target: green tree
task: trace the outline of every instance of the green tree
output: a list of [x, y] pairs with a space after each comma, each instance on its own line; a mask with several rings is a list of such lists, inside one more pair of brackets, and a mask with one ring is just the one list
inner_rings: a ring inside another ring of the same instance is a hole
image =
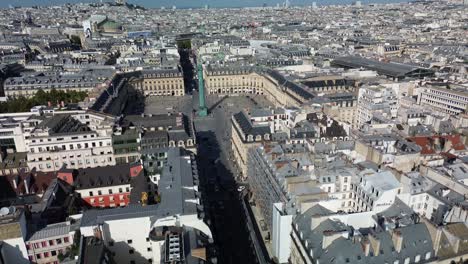
[[43, 90], [39, 90], [35, 95], [29, 98], [26, 98], [22, 96], [13, 98], [5, 102], [0, 102], [0, 113], [25, 112], [30, 111], [31, 108], [38, 105], [47, 105], [49, 101], [54, 105], [62, 101], [65, 103], [76, 103], [81, 101], [85, 99], [88, 93], [84, 92], [70, 91], [66, 92], [59, 90], [53, 89], [49, 92], [44, 92]]

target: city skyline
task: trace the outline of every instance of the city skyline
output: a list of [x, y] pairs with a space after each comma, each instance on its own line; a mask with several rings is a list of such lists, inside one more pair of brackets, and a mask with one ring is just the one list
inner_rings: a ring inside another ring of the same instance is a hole
[[[274, 7], [278, 5], [283, 6], [286, 1], [278, 0], [241, 0], [235, 2], [223, 0], [206, 0], [202, 1], [176, 0], [178, 1], [163, 0], [156, 3], [154, 1], [146, 0], [132, 0], [126, 2], [130, 4], [137, 4], [149, 8], [158, 8], [162, 7], [169, 8], [173, 6], [180, 8], [203, 8], [207, 5], [212, 8], [230, 8], [253, 7], [261, 7], [265, 4], [269, 7]], [[40, 6], [63, 5], [69, 3], [73, 4], [82, 3], [100, 3], [100, 0], [53, 0], [41, 1], [38, 5], [37, 1], [29, 0], [12, 0], [12, 1], [0, 3], [0, 8], [7, 8], [11, 6], [22, 6], [29, 7], [39, 5]], [[314, 1], [318, 5], [347, 5], [354, 4], [356, 0], [320, 0], [316, 1], [302, 0], [289, 1], [291, 6], [312, 6]], [[403, 0], [367, 0], [365, 1], [360, 1], [364, 4], [375, 4], [398, 3], [410, 2]], [[107, 0], [106, 2], [115, 2]]]
[[0, 8], [0, 263], [29, 264], [355, 264], [381, 263], [404, 264], [465, 264], [468, 260], [468, 50], [468, 0], [416, 1], [409, 3], [375, 4], [360, 0], [344, 5], [324, 5], [319, 1], [307, 2], [308, 7], [299, 7], [297, 0], [281, 0], [274, 8], [212, 8], [218, 4], [264, 5], [258, 0], [200, 2], [198, 8], [181, 8], [188, 0], [167, 3], [166, 8], [143, 8], [117, 0], [117, 4], [73, 4], [39, 7]]

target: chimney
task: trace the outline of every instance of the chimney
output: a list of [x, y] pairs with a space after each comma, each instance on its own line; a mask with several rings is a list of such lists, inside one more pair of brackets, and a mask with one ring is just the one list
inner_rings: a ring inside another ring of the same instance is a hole
[[396, 252], [400, 253], [403, 245], [403, 237], [400, 231], [396, 229], [392, 232], [392, 239], [394, 247], [396, 251]]
[[130, 177], [134, 177], [138, 176], [143, 169], [143, 166], [140, 164], [135, 164], [130, 167]]
[[364, 254], [366, 257], [370, 255], [370, 247], [371, 247], [369, 239], [367, 237], [363, 237], [361, 241], [362, 248], [364, 252]]
[[30, 182], [31, 177], [32, 176], [28, 175], [24, 178], [23, 182], [24, 180], [24, 186], [26, 194], [29, 194]]
[[368, 237], [369, 241], [375, 256], [378, 256], [380, 252], [380, 241], [374, 234], [370, 234]]
[[69, 185], [73, 185], [74, 182], [73, 171], [64, 169], [64, 170], [59, 171], [57, 174], [57, 178], [58, 178], [68, 183]]
[[16, 175], [12, 180], [13, 186], [15, 190], [18, 188], [19, 176], [20, 175]]
[[445, 141], [445, 143], [443, 147], [443, 151], [446, 152], [448, 152], [451, 148], [452, 150], [452, 141], [448, 139]]
[[299, 168], [299, 162], [297, 160], [293, 160], [291, 163], [291, 166], [295, 168]]
[[100, 226], [97, 227], [93, 229], [94, 237], [98, 238], [100, 241], [102, 238], [102, 233], [100, 229]]

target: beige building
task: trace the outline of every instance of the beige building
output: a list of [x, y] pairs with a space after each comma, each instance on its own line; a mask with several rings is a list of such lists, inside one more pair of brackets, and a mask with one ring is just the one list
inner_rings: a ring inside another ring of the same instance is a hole
[[91, 75], [77, 74], [75, 75], [39, 76], [29, 77], [12, 77], [5, 80], [4, 86], [5, 96], [10, 98], [23, 96], [26, 97], [33, 97], [40, 89], [46, 92], [50, 92], [53, 89], [65, 91], [65, 92], [70, 91], [91, 92], [94, 88], [104, 84], [105, 80]]
[[64, 167], [72, 169], [87, 168], [112, 165], [116, 165], [112, 144], [112, 132], [113, 120], [109, 117], [103, 115], [88, 113], [74, 115], [64, 114], [58, 114], [48, 118], [42, 122], [30, 133], [30, 137], [25, 141], [28, 148], [27, 162], [30, 169], [36, 168], [37, 170], [47, 172], [56, 171]]
[[246, 177], [247, 175], [247, 162], [248, 150], [251, 148], [260, 146], [263, 143], [271, 140], [271, 129], [269, 124], [263, 125], [255, 125], [249, 120], [249, 116], [245, 112], [240, 112], [233, 115], [231, 122], [232, 126], [231, 139], [231, 144], [235, 162], [243, 176]]
[[357, 126], [357, 96], [352, 93], [336, 93], [338, 94], [333, 94], [326, 96], [328, 103], [324, 104], [323, 111], [325, 114], [338, 121], [350, 124], [353, 128]]
[[256, 94], [263, 95], [277, 107], [298, 107], [303, 103], [313, 98], [313, 95], [297, 84], [288, 80], [279, 73], [273, 70], [265, 70], [248, 66], [239, 66], [219, 67], [207, 66], [204, 70], [205, 78], [204, 76], [206, 90], [208, 94], [236, 95], [237, 94]]
[[181, 71], [177, 69], [160, 69], [156, 70], [147, 70], [141, 71], [137, 77], [130, 79], [130, 84], [134, 85], [136, 89], [141, 91], [145, 96], [182, 96], [185, 94], [184, 81], [183, 76]]
[[464, 88], [458, 88], [448, 89], [436, 87], [428, 87], [423, 89], [418, 99], [418, 104], [425, 106], [431, 109], [435, 112], [440, 113], [453, 115], [457, 115], [465, 113], [468, 111], [468, 94]]
[[403, 172], [408, 172], [418, 165], [420, 160], [421, 147], [413, 143], [392, 134], [385, 134], [383, 135], [372, 135], [362, 136], [361, 139], [357, 140], [355, 144], [356, 160], [361, 161], [371, 161], [379, 165], [386, 165], [397, 169]]

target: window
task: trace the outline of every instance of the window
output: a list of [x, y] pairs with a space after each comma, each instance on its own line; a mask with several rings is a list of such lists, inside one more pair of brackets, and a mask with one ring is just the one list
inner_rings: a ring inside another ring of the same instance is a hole
[[150, 240], [150, 238], [148, 237], [146, 237], [146, 242], [149, 242]]
[[51, 255], [54, 256], [58, 255], [57, 254], [57, 251], [53, 250], [55, 251], [51, 251]]
[[89, 193], [89, 196], [93, 197], [91, 196], [93, 196], [93, 192], [91, 190]]
[[67, 243], [69, 242], [69, 237], [64, 237], [64, 242]]
[[41, 254], [36, 254], [36, 259], [41, 259]]
[[119, 193], [122, 193], [123, 192], [122, 188], [119, 188]]
[[415, 261], [413, 262], [418, 263], [420, 261], [421, 257], [422, 256], [418, 255], [415, 257]]
[[102, 191], [99, 190], [98, 193], [98, 195], [102, 195]]
[[126, 192], [130, 192], [130, 188], [128, 187], [126, 187]]
[[54, 240], [49, 240], [49, 245], [52, 245], [50, 246], [55, 245]]
[[109, 194], [113, 194], [113, 193], [112, 189], [109, 189]]
[[42, 247], [47, 247], [47, 242], [46, 241], [42, 241], [41, 244]]
[[134, 249], [130, 249], [129, 252], [129, 254], [134, 254]]
[[50, 253], [48, 252], [44, 252], [44, 257], [46, 258], [50, 257]]
[[147, 249], [148, 252], [151, 252], [152, 250], [151, 246], [150, 248], [149, 246]]
[[60, 239], [56, 239], [57, 244], [62, 244], [62, 240], [59, 238]]
[[131, 240], [127, 240], [127, 244], [132, 244], [132, 240], [130, 239]]

